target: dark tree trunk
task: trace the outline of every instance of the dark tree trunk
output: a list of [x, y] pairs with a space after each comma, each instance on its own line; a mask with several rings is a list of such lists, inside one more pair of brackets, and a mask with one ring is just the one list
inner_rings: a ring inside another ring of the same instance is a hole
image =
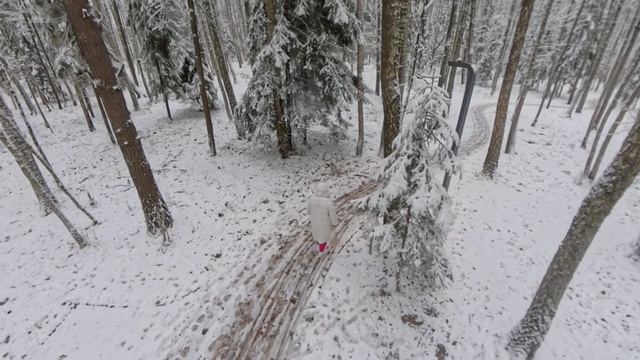
[[[363, 40], [364, 34], [359, 32], [355, 35], [357, 36], [356, 62], [357, 84], [358, 98], [357, 102], [358, 120], [358, 135], [356, 149], [356, 156], [362, 156], [364, 141], [364, 111], [363, 107], [364, 89], [363, 81], [364, 51]], [[363, 0], [356, 0], [356, 18], [360, 24], [360, 28], [362, 28], [363, 16]]]
[[193, 44], [196, 55], [196, 67], [199, 79], [201, 101], [205, 118], [205, 122], [207, 131], [209, 148], [213, 156], [216, 155], [216, 151], [214, 135], [207, 92], [207, 82], [204, 73], [203, 58], [203, 54], [198, 31], [197, 17], [193, 0], [187, 0]]
[[402, 101], [402, 83], [404, 79], [405, 58], [406, 54], [405, 47], [410, 2], [406, 0], [382, 0], [382, 37], [381, 60], [381, 81], [384, 113], [383, 128], [383, 157], [389, 156], [393, 150], [393, 142], [400, 131], [400, 121]]
[[123, 93], [119, 86], [110, 60], [108, 51], [101, 35], [101, 29], [97, 20], [91, 16], [92, 12], [87, 0], [64, 0], [67, 16], [76, 35], [77, 42], [83, 57], [89, 66], [98, 95], [103, 100], [117, 140], [141, 202], [146, 221], [148, 231], [152, 234], [164, 233], [172, 226], [173, 222], [170, 212], [160, 193], [145, 155], [138, 135], [127, 108]]
[[535, 0], [523, 0], [508, 61], [498, 100], [495, 119], [490, 143], [488, 151], [483, 167], [483, 174], [492, 178], [495, 174], [498, 165], [504, 133], [506, 119], [508, 112], [509, 101], [519, 62]]
[[126, 59], [128, 67], [134, 82], [138, 86], [139, 86], [134, 63], [130, 48], [128, 39], [122, 20], [118, 6], [116, 0], [112, 0], [113, 15], [120, 38]]

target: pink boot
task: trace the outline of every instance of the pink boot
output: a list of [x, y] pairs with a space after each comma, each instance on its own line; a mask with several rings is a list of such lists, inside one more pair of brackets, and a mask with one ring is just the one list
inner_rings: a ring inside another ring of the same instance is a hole
[[318, 244], [319, 246], [319, 250], [322, 254], [325, 251], [327, 243], [322, 243]]

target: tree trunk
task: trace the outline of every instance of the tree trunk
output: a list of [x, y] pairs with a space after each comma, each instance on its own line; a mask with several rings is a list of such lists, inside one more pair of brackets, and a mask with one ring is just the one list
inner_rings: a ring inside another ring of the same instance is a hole
[[75, 90], [81, 106], [89, 131], [95, 131], [95, 127], [92, 121], [86, 102], [86, 97], [84, 96], [80, 87], [77, 80], [75, 80], [74, 83]]
[[122, 91], [119, 86], [110, 60], [108, 51], [101, 36], [101, 31], [98, 20], [93, 17], [87, 0], [63, 0], [68, 18], [76, 35], [77, 42], [83, 57], [89, 66], [99, 96], [104, 102], [107, 113], [111, 122], [119, 145], [139, 196], [146, 221], [148, 231], [152, 234], [164, 233], [172, 226], [173, 221], [167, 206], [160, 193], [145, 155], [137, 132], [128, 112]]
[[113, 15], [120, 38], [129, 70], [136, 86], [139, 86], [134, 63], [129, 44], [127, 36], [116, 0], [111, 1], [113, 11]]
[[213, 156], [216, 155], [216, 151], [214, 135], [207, 92], [207, 82], [204, 74], [203, 55], [201, 44], [199, 38], [197, 18], [193, 0], [187, 0], [193, 44], [196, 55], [196, 67], [199, 79], [201, 101], [205, 118], [205, 122], [207, 131], [209, 148]]
[[25, 76], [25, 80], [29, 89], [33, 99], [36, 107], [39, 113], [43, 120], [45, 127], [51, 131], [53, 133], [52, 127], [51, 126], [48, 121], [37, 100], [37, 98], [34, 90], [27, 76]]
[[72, 102], [73, 106], [77, 106], [78, 104], [71, 88], [67, 80], [66, 79], [62, 80], [62, 81]]
[[609, 167], [587, 195], [573, 220], [569, 229], [546, 272], [530, 306], [524, 317], [510, 334], [508, 347], [514, 354], [523, 358], [531, 359], [542, 342], [550, 327], [564, 293], [581, 261], [604, 220], [609, 214], [614, 206], [634, 180], [640, 170], [640, 112], [638, 117], [626, 138], [620, 150]]
[[235, 114], [237, 103], [233, 86], [226, 65], [227, 61], [224, 55], [220, 41], [217, 21], [216, 20], [216, 13], [217, 13], [214, 0], [207, 0], [204, 4], [206, 9], [209, 11], [207, 25], [215, 57], [218, 73], [221, 78], [224, 88], [231, 110], [232, 116], [231, 120], [236, 124], [236, 118]]
[[519, 62], [535, 0], [523, 0], [518, 21], [516, 28], [504, 78], [500, 91], [496, 111], [496, 115], [490, 143], [488, 151], [483, 167], [483, 174], [493, 178], [498, 165], [504, 133], [505, 124], [508, 111], [509, 101]]
[[640, 96], [640, 84], [638, 84], [636, 88], [623, 106], [618, 115], [609, 129], [605, 138], [601, 146], [594, 164], [589, 173], [588, 178], [593, 180], [596, 176], [604, 156], [608, 147], [613, 136], [624, 119], [628, 111], [633, 107], [634, 103]]
[[356, 17], [359, 25], [359, 29], [356, 35], [357, 39], [356, 56], [357, 57], [356, 62], [357, 63], [356, 70], [356, 77], [358, 96], [357, 102], [358, 120], [358, 135], [356, 149], [356, 156], [362, 156], [364, 141], [364, 111], [363, 107], [364, 89], [363, 81], [364, 51], [363, 36], [364, 38], [363, 29], [363, 0], [356, 0]]
[[[576, 112], [581, 113], [585, 104], [593, 83], [597, 75], [611, 37], [613, 33], [619, 17], [622, 8], [623, 2], [617, 2], [618, 5], [613, 15], [609, 14], [608, 24], [607, 29], [598, 42], [596, 53], [596, 58], [591, 66], [588, 77], [586, 79], [583, 85], [583, 90], [577, 104]], [[615, 2], [612, 2], [612, 7]]]
[[459, 0], [453, 0], [452, 5], [446, 35], [444, 41], [444, 50], [443, 57], [441, 61], [440, 72], [440, 76], [438, 82], [438, 86], [444, 88], [445, 84], [447, 84], [447, 70], [449, 67], [448, 63], [449, 59], [450, 45], [451, 39], [456, 21]]
[[4, 127], [9, 122], [14, 122], [4, 103], [0, 98], [0, 123], [2, 123], [2, 129], [0, 132], [0, 143], [4, 144], [13, 156], [25, 176], [29, 181], [40, 202], [42, 208], [48, 211], [45, 213], [53, 212], [60, 220], [76, 242], [80, 248], [84, 248], [88, 243], [82, 234], [77, 230], [60, 209], [54, 196], [37, 166], [30, 149], [29, 145], [16, 128], [13, 129]]
[[383, 128], [383, 157], [389, 156], [393, 150], [393, 142], [399, 132], [402, 101], [402, 83], [404, 79], [402, 70], [405, 66], [405, 49], [409, 4], [409, 0], [382, 0], [382, 30], [381, 67], [381, 81], [384, 113]]
[[509, 13], [509, 17], [502, 40], [502, 45], [500, 49], [498, 59], [496, 63], [497, 68], [492, 81], [491, 94], [492, 96], [497, 88], [497, 84], [499, 79], [502, 74], [503, 60], [506, 53], [506, 47], [509, 42], [509, 38], [511, 34], [511, 30], [517, 6], [520, 1], [514, 0], [512, 3]]
[[19, 130], [9, 109], [2, 98], [0, 96], [0, 139], [4, 145], [14, 157], [24, 175], [28, 180], [39, 202], [41, 209], [45, 215], [50, 214], [56, 204], [55, 201], [51, 202], [47, 199], [47, 195], [50, 191], [42, 174], [28, 148], [28, 145]]
[[96, 101], [102, 117], [107, 133], [111, 142], [111, 143], [115, 145], [116, 143], [106, 112], [104, 105], [102, 101], [99, 97], [96, 91], [95, 86], [92, 86], [93, 91], [96, 97]]
[[535, 73], [534, 65], [538, 55], [538, 53], [541, 49], [548, 20], [555, 0], [548, 0], [545, 8], [536, 39], [529, 57], [526, 69], [526, 74], [522, 82], [515, 110], [512, 116], [511, 124], [507, 141], [505, 153], [510, 153], [514, 150], [517, 136], [517, 129], [521, 112]]
[[164, 80], [159, 63], [159, 60], [155, 56], [154, 61], [159, 79], [162, 93], [163, 93], [163, 99], [168, 117], [170, 121], [174, 120], [172, 119], [171, 110], [169, 104], [169, 98], [168, 91], [165, 85]]
[[[623, 80], [618, 89], [614, 98], [608, 107], [602, 118], [599, 122], [599, 126], [586, 162], [584, 170], [584, 175], [589, 175], [592, 163], [601, 137], [609, 117], [617, 107], [619, 102], [623, 97], [629, 83], [631, 75], [627, 75], [626, 80]], [[637, 64], [640, 60], [640, 51], [635, 59], [632, 67], [629, 72], [632, 74], [637, 66]], [[590, 176], [590, 179], [595, 178]]]
[[[32, 39], [34, 43], [31, 49], [37, 53], [37, 57], [49, 83], [54, 96], [56, 100], [58, 106], [61, 111], [63, 109], [60, 98], [58, 93], [59, 85], [53, 79], [56, 75], [50, 59], [42, 42], [38, 31], [35, 26], [31, 27], [32, 23], [30, 21], [29, 15], [25, 12], [23, 15], [26, 23], [30, 30], [32, 30], [34, 35], [33, 35]], [[47, 65], [43, 59], [43, 54], [47, 61]], [[53, 77], [49, 72], [53, 73]]]
[[146, 94], [149, 99], [151, 98], [150, 91], [148, 85], [148, 81], [147, 83], [146, 77], [144, 73], [142, 63], [140, 59], [138, 59], [137, 62], [138, 69], [140, 74], [145, 91]]
[[[452, 54], [449, 59], [454, 61], [459, 59], [465, 30], [465, 20], [467, 16], [469, 8], [468, 0], [463, 0], [461, 12], [459, 18], [457, 22], [457, 28], [454, 41]], [[449, 97], [451, 98], [455, 83], [455, 79], [457, 68], [455, 67], [450, 67], [447, 86], [447, 92], [449, 93]]]
[[[274, 91], [272, 97], [275, 117], [274, 122], [275, 126], [279, 151], [281, 155], [285, 159], [289, 157], [292, 151], [291, 143], [288, 138], [288, 132], [287, 125], [284, 118], [284, 114], [282, 100], [278, 92]], [[267, 45], [271, 41], [276, 23], [276, 17], [275, 0], [264, 0], [264, 6], [266, 17], [266, 24], [267, 36], [266, 41]], [[273, 71], [275, 77], [278, 70], [272, 61], [269, 65], [271, 71]]]
[[596, 127], [602, 119], [606, 110], [607, 106], [613, 95], [614, 91], [620, 80], [629, 57], [636, 44], [636, 40], [640, 32], [640, 7], [638, 7], [634, 16], [634, 28], [627, 36], [608, 78], [604, 89], [597, 106], [592, 116], [588, 127], [582, 142], [581, 147], [586, 149], [586, 147], [591, 130]]
[[[543, 94], [541, 102], [533, 122], [532, 121], [531, 127], [536, 125], [543, 108], [545, 99], [548, 97], [552, 97], [552, 87], [557, 81], [557, 77], [561, 67], [564, 62], [567, 52], [572, 44], [574, 34], [577, 25], [587, 1], [588, 0], [582, 0], [581, 4], [578, 10], [566, 41], [562, 49], [558, 58], [554, 63], [551, 73], [547, 81], [547, 85]], [[549, 104], [550, 106], [550, 99]]]
[[9, 79], [14, 85], [20, 94], [25, 104], [29, 110], [31, 115], [33, 115], [36, 113], [36, 109], [30, 99], [23, 86], [22, 85], [14, 75], [8, 74]]
[[381, 71], [381, 35], [381, 0], [376, 0], [376, 61], [376, 77], [375, 92], [376, 96], [380, 96]]

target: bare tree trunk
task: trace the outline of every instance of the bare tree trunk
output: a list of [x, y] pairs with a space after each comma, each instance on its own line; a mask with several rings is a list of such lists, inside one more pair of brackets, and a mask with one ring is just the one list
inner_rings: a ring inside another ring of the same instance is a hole
[[65, 79], [61, 81], [64, 84], [68, 94], [72, 102], [73, 106], [77, 106], [78, 104], [71, 88], [67, 80]]
[[363, 102], [364, 94], [363, 75], [364, 57], [363, 50], [364, 52], [363, 36], [364, 38], [363, 30], [363, 0], [356, 0], [356, 16], [358, 23], [358, 28], [356, 36], [357, 37], [356, 62], [357, 63], [356, 70], [358, 98], [357, 102], [358, 120], [358, 136], [356, 148], [356, 156], [362, 156], [364, 141], [364, 115]]
[[169, 99], [168, 90], [164, 82], [164, 78], [162, 74], [158, 59], [154, 57], [154, 61], [158, 75], [160, 83], [162, 94], [163, 92], [163, 99], [168, 117], [170, 121], [174, 120], [172, 119], [171, 110], [169, 104]]
[[632, 109], [634, 103], [640, 96], [640, 84], [638, 84], [635, 90], [627, 100], [609, 129], [605, 138], [601, 146], [594, 164], [591, 170], [588, 175], [588, 178], [593, 180], [596, 176], [604, 156], [612, 138], [615, 133], [627, 114], [628, 110]]
[[376, 63], [376, 77], [375, 92], [376, 96], [380, 96], [381, 71], [381, 60], [380, 56], [381, 52], [381, 7], [381, 0], [375, 0], [376, 2]]
[[[274, 91], [272, 97], [275, 117], [274, 121], [275, 125], [279, 151], [282, 158], [288, 158], [293, 150], [287, 135], [287, 125], [285, 121], [282, 100], [277, 91]], [[266, 23], [267, 37], [266, 42], [269, 43], [271, 41], [276, 23], [276, 17], [275, 0], [264, 0], [264, 7], [267, 20]], [[271, 71], [277, 72], [275, 64], [271, 63], [269, 66]]]
[[189, 13], [192, 37], [194, 48], [196, 55], [196, 67], [200, 83], [200, 95], [204, 113], [208, 139], [209, 148], [213, 156], [216, 156], [216, 151], [214, 135], [210, 111], [209, 104], [209, 99], [207, 93], [207, 81], [204, 74], [203, 55], [201, 44], [199, 38], [197, 18], [193, 0], [187, 0], [187, 4]]
[[127, 36], [116, 0], [112, 0], [111, 3], [113, 11], [113, 17], [115, 21], [118, 31], [124, 52], [128, 67], [134, 82], [137, 86], [139, 85], [133, 60]]
[[96, 97], [96, 101], [102, 117], [107, 133], [112, 144], [116, 144], [115, 138], [113, 134], [112, 129], [109, 122], [108, 117], [105, 110], [104, 105], [97, 93], [95, 86], [91, 85], [94, 93]]
[[148, 231], [152, 234], [161, 233], [166, 236], [167, 229], [174, 224], [168, 208], [160, 193], [145, 155], [137, 132], [128, 112], [122, 91], [119, 86], [110, 60], [108, 51], [101, 36], [101, 31], [98, 20], [93, 17], [87, 0], [64, 0], [67, 16], [74, 30], [79, 48], [83, 57], [89, 66], [99, 96], [104, 102], [107, 113], [110, 119], [119, 145], [139, 196], [145, 216]]
[[606, 110], [607, 106], [613, 95], [614, 91], [620, 80], [629, 57], [636, 43], [636, 40], [640, 32], [640, 7], [638, 7], [634, 16], [634, 27], [625, 40], [608, 78], [604, 89], [599, 101], [598, 105], [594, 111], [581, 145], [582, 149], [586, 147], [591, 130], [596, 127], [602, 119]]
[[495, 174], [498, 165], [504, 133], [505, 124], [508, 111], [509, 101], [519, 62], [535, 0], [523, 0], [518, 21], [516, 28], [512, 45], [500, 92], [496, 109], [496, 115], [490, 143], [488, 151], [483, 167], [483, 174], [492, 178]]
[[632, 183], [640, 171], [640, 112], [638, 117], [626, 138], [623, 145], [611, 164], [583, 201], [581, 206], [573, 220], [569, 229], [546, 272], [530, 306], [524, 317], [510, 334], [508, 348], [518, 357], [531, 359], [542, 342], [551, 325], [561, 300], [575, 272], [604, 220], [609, 214], [617, 202]]
[[526, 68], [526, 74], [522, 82], [515, 110], [512, 116], [511, 124], [507, 141], [505, 153], [511, 153], [514, 149], [516, 141], [519, 118], [535, 72], [534, 65], [542, 45], [547, 24], [555, 0], [548, 0], [545, 7], [544, 12], [533, 48], [530, 54]]
[[[57, 103], [60, 110], [63, 109], [60, 98], [58, 92], [59, 84], [52, 78], [56, 76], [55, 71], [50, 60], [36, 27], [30, 25], [33, 25], [27, 12], [23, 12], [23, 16], [28, 27], [33, 33], [32, 39], [34, 43], [31, 49], [37, 53], [37, 57], [49, 83], [52, 91]], [[47, 63], [46, 64], [43, 58], [43, 54], [46, 59]], [[50, 70], [53, 76], [50, 74]]]
[[[456, 60], [460, 57], [460, 53], [464, 36], [466, 20], [469, 8], [468, 0], [463, 0], [461, 12], [459, 18], [457, 22], [455, 38], [453, 46], [453, 50], [449, 60]], [[447, 88], [447, 92], [449, 93], [449, 97], [451, 97], [454, 88], [457, 69], [456, 67], [449, 67], [450, 71], [449, 72]]]
[[561, 67], [564, 62], [567, 53], [572, 43], [575, 30], [584, 8], [587, 0], [582, 0], [581, 4], [578, 10], [566, 41], [562, 49], [558, 58], [556, 59], [549, 77], [547, 81], [547, 85], [543, 94], [541, 102], [534, 120], [531, 125], [532, 126], [536, 125], [543, 108], [545, 99], [548, 97], [552, 97], [552, 86], [556, 83], [559, 72]]
[[[599, 123], [598, 129], [586, 162], [584, 170], [584, 175], [589, 175], [592, 163], [601, 137], [609, 117], [617, 107], [620, 100], [624, 99], [624, 94], [629, 84], [629, 78], [634, 71], [640, 59], [640, 51], [635, 59], [632, 67], [629, 72], [630, 73], [624, 81], [620, 85], [612, 102], [608, 105], [607, 109]], [[589, 178], [593, 180], [593, 177]]]
[[220, 42], [218, 27], [216, 20], [216, 13], [217, 13], [214, 0], [208, 0], [203, 3], [208, 13], [208, 18], [207, 25], [215, 58], [215, 62], [217, 66], [217, 72], [221, 79], [224, 86], [224, 91], [226, 94], [232, 114], [231, 120], [236, 124], [236, 118], [235, 114], [237, 103], [233, 86], [226, 65], [227, 62]]
[[[26, 141], [19, 132], [11, 131], [7, 129], [3, 129], [0, 133], [0, 142], [4, 144], [11, 153], [25, 176], [29, 181], [40, 202], [42, 208], [47, 209], [47, 213], [52, 212], [58, 217], [79, 247], [84, 248], [88, 243], [82, 234], [77, 230], [60, 209], [54, 196], [37, 166]], [[8, 115], [6, 108], [1, 110], [0, 121], [5, 124], [5, 120], [11, 120], [4, 117]], [[1, 99], [0, 108], [6, 106]]]
[[148, 85], [145, 74], [144, 73], [142, 63], [140, 59], [138, 59], [137, 62], [138, 69], [140, 74], [145, 91], [146, 94], [149, 99], [151, 98], [151, 97]]
[[55, 201], [51, 202], [47, 198], [47, 194], [50, 190], [31, 153], [26, 146], [27, 144], [17, 126], [9, 109], [2, 98], [0, 96], [0, 140], [14, 157], [24, 175], [28, 180], [39, 202], [41, 209], [46, 216], [53, 211], [53, 207], [56, 205]]
[[91, 118], [95, 118], [96, 116], [93, 110], [93, 107], [87, 94], [83, 86], [80, 89], [81, 93], [90, 115], [91, 115]]
[[23, 86], [22, 85], [14, 75], [6, 74], [9, 78], [10, 82], [12, 82], [20, 94], [30, 112], [31, 115], [34, 115], [36, 113], [36, 109], [30, 99]]
[[381, 80], [384, 112], [383, 129], [384, 158], [388, 156], [393, 152], [393, 142], [399, 132], [402, 101], [402, 90], [401, 83], [404, 79], [402, 70], [405, 66], [405, 47], [409, 5], [409, 0], [382, 0], [382, 30], [381, 69]]
[[[607, 29], [598, 42], [596, 53], [596, 57], [592, 65], [588, 76], [583, 85], [583, 89], [581, 96], [578, 101], [576, 112], [581, 113], [583, 109], [590, 90], [596, 77], [611, 37], [613, 33], [619, 17], [622, 8], [623, 2], [619, 1], [616, 9], [613, 14], [609, 14], [608, 24]], [[612, 7], [615, 3], [617, 2], [612, 2]]]
[[420, 43], [424, 34], [424, 29], [426, 24], [427, 12], [433, 4], [433, 0], [428, 0], [421, 9], [420, 20], [420, 26], [416, 34], [415, 40], [413, 46], [413, 51], [412, 62], [407, 79], [407, 89], [406, 93], [403, 97], [404, 101], [404, 104], [402, 108], [401, 119], [401, 123], [404, 118], [410, 97], [417, 65], [420, 61], [422, 53], [419, 48]]
[[25, 80], [29, 89], [33, 99], [36, 107], [39, 113], [43, 120], [45, 127], [51, 131], [53, 134], [53, 132], [52, 128], [47, 119], [38, 102], [37, 99], [35, 92], [28, 78], [28, 77], [25, 76]]
[[445, 84], [447, 84], [447, 70], [449, 67], [448, 65], [451, 39], [456, 21], [458, 5], [459, 1], [454, 0], [452, 3], [452, 7], [450, 13], [449, 21], [445, 38], [444, 43], [445, 44], [443, 57], [441, 61], [440, 72], [440, 77], [438, 82], [438, 86], [444, 88]]
[[79, 85], [77, 80], [75, 80], [74, 85], [78, 99], [79, 99], [80, 105], [84, 115], [89, 131], [95, 131], [95, 127], [93, 123], [86, 103], [86, 99], [83, 95], [82, 91]]
[[492, 81], [491, 92], [492, 96], [497, 88], [497, 84], [499, 79], [502, 74], [503, 62], [510, 36], [514, 17], [516, 12], [519, 1], [515, 0], [512, 3], [509, 13], [509, 17], [502, 40], [502, 45], [498, 54], [499, 54], [496, 64], [497, 68]]
[[215, 56], [212, 43], [211, 35], [209, 31], [207, 36], [208, 40], [208, 48], [210, 64], [210, 68], [212, 73], [215, 77], [223, 99], [224, 104], [228, 119], [228, 121], [233, 121], [234, 117], [229, 104], [228, 96], [226, 93], [224, 85], [221, 79], [218, 61]]

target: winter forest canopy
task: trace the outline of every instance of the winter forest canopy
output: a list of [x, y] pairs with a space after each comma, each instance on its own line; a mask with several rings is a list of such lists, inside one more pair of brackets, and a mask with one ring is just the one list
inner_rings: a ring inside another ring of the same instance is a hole
[[640, 353], [640, 0], [0, 0], [0, 353], [3, 359], [602, 359], [633, 359]]

